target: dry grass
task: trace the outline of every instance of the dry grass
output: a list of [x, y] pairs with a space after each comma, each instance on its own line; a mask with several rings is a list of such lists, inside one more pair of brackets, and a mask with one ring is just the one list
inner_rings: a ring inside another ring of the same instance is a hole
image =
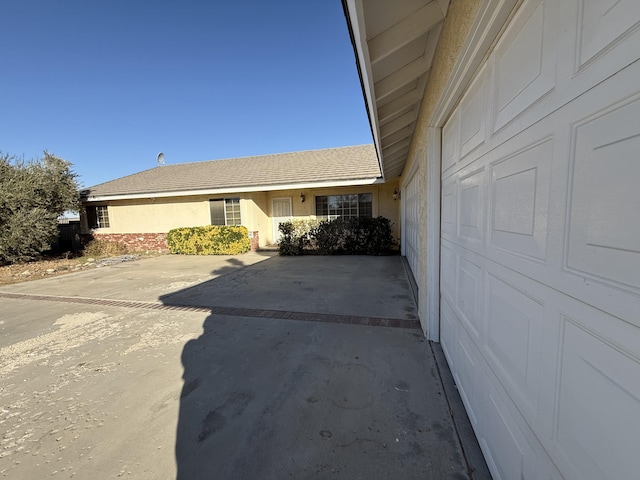
[[122, 243], [111, 241], [97, 239], [89, 242], [85, 247], [83, 254], [86, 257], [91, 257], [95, 259], [123, 255], [129, 253], [126, 246]]

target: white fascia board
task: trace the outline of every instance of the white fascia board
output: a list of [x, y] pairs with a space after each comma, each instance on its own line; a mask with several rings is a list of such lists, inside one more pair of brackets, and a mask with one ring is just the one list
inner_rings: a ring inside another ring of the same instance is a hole
[[374, 139], [374, 144], [377, 151], [381, 171], [384, 177], [384, 172], [377, 114], [377, 106], [375, 96], [373, 95], [374, 89], [373, 77], [367, 40], [364, 16], [363, 0], [346, 0], [349, 20], [350, 23], [358, 58], [358, 67], [365, 93], [369, 119]]
[[162, 198], [203, 195], [236, 194], [254, 192], [264, 192], [282, 190], [290, 190], [318, 188], [325, 188], [351, 186], [371, 185], [385, 183], [381, 177], [365, 179], [301, 183], [273, 185], [265, 185], [241, 187], [233, 187], [213, 189], [191, 190], [165, 192], [112, 195], [90, 196], [82, 200], [84, 203], [108, 201], [153, 198]]

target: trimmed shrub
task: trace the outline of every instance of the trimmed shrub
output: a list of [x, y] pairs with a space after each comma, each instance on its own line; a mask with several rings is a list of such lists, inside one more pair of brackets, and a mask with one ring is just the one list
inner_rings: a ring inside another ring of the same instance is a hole
[[284, 222], [279, 225], [279, 229], [282, 234], [279, 247], [280, 255], [300, 255], [307, 251], [314, 251], [322, 255], [348, 254], [381, 255], [389, 255], [396, 244], [393, 238], [391, 221], [383, 216], [374, 218], [352, 218], [344, 219], [340, 218], [329, 221], [302, 221]]
[[340, 246], [342, 242], [342, 232], [344, 225], [344, 221], [339, 218], [334, 220], [327, 220], [319, 222], [318, 224], [311, 233], [313, 240], [313, 244], [319, 255], [328, 255], [336, 253], [340, 250]]
[[393, 238], [391, 221], [384, 217], [367, 218], [359, 217], [320, 222], [312, 232], [310, 232], [319, 254], [382, 255], [389, 255], [396, 244]]
[[174, 254], [203, 255], [234, 255], [244, 253], [250, 250], [250, 242], [247, 228], [242, 226], [212, 226], [188, 227], [184, 227], [170, 230], [167, 235], [167, 243], [170, 252]]
[[278, 227], [279, 230], [282, 235], [279, 242], [279, 254], [283, 256], [302, 255], [305, 249], [310, 247], [311, 240], [310, 233], [318, 222], [314, 220], [292, 220], [294, 221], [281, 222]]
[[100, 258], [124, 255], [128, 253], [127, 246], [119, 242], [100, 239], [93, 239], [86, 244], [83, 251], [83, 255], [87, 257]]

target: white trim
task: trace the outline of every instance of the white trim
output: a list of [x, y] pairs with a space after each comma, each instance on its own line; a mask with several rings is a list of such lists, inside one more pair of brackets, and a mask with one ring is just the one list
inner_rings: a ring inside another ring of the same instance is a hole
[[427, 215], [427, 259], [426, 266], [427, 276], [426, 280], [427, 286], [425, 295], [427, 334], [428, 339], [435, 342], [440, 342], [440, 250], [441, 194], [441, 128], [427, 127]]
[[363, 0], [346, 0], [346, 4], [353, 36], [353, 42], [356, 48], [358, 65], [365, 96], [365, 104], [368, 109], [368, 114], [375, 146], [378, 156], [378, 162], [383, 176], [385, 175], [382, 163], [382, 157], [378, 118], [376, 98], [372, 93], [374, 89], [372, 69], [369, 61], [370, 57], [368, 47], [366, 30], [365, 25]]
[[350, 186], [371, 185], [384, 183], [381, 177], [368, 179], [335, 181], [315, 182], [275, 185], [251, 186], [242, 186], [213, 189], [189, 190], [168, 192], [146, 193], [112, 195], [92, 196], [82, 200], [84, 202], [92, 202], [135, 199], [152, 198], [160, 198], [203, 195], [226, 194], [236, 194], [252, 192], [258, 192], [318, 188], [324, 188]]

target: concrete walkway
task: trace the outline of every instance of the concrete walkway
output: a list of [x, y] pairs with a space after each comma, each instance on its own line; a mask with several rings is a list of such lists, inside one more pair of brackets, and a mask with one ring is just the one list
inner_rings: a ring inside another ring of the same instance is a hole
[[401, 257], [279, 257], [271, 253], [253, 253], [235, 257], [196, 257], [164, 256], [0, 288], [0, 429], [6, 432], [0, 440], [0, 474], [13, 478], [42, 478], [54, 475], [61, 478], [248, 479], [317, 478], [337, 479], [490, 478], [438, 345], [424, 341], [416, 316], [416, 309]]

